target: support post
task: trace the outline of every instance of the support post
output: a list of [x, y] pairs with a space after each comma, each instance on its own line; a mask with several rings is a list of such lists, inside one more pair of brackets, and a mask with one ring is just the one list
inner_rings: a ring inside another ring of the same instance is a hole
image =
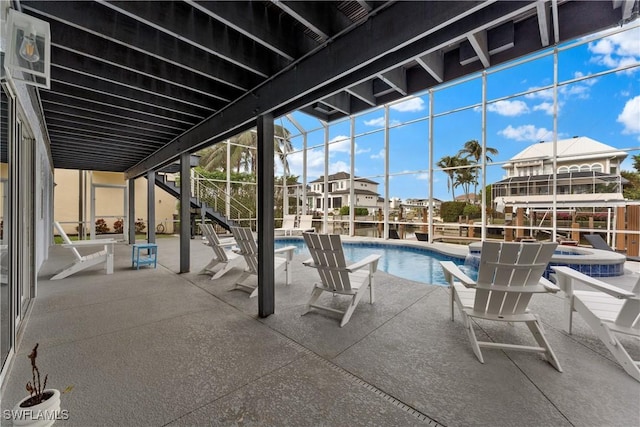
[[625, 222], [625, 207], [621, 206], [616, 207], [616, 208], [615, 245], [615, 249], [619, 251], [624, 251], [626, 247], [625, 230], [626, 223]]
[[637, 257], [640, 256], [640, 205], [627, 205], [627, 228], [630, 232], [626, 238], [627, 243], [626, 246], [627, 256]]
[[513, 229], [511, 228], [513, 221], [513, 206], [505, 206], [504, 214], [505, 218], [504, 224], [505, 224], [504, 235], [504, 239], [507, 243], [513, 241]]
[[274, 180], [274, 127], [272, 114], [265, 114], [258, 117], [257, 124], [257, 135], [258, 139], [257, 146], [258, 170], [257, 175], [258, 209], [257, 213], [258, 219], [258, 303], [259, 317], [266, 317], [274, 313], [275, 309], [274, 262], [274, 202], [273, 198]]
[[516, 226], [518, 227], [516, 230], [516, 238], [520, 238], [524, 237], [525, 231], [523, 227], [524, 227], [524, 208], [520, 207], [518, 207], [516, 211]]
[[156, 239], [155, 230], [156, 230], [155, 217], [155, 171], [149, 171], [147, 174], [147, 182], [148, 186], [147, 191], [147, 228], [148, 226], [147, 234], [148, 238], [147, 239], [148, 243], [156, 243]]
[[190, 191], [191, 187], [190, 168], [190, 153], [186, 152], [181, 154], [180, 159], [180, 245], [180, 273], [186, 273], [190, 271], [190, 244], [191, 232], [190, 228], [191, 224], [190, 217]]
[[135, 179], [129, 179], [128, 182], [128, 239], [129, 244], [136, 244], [136, 234], [135, 223], [136, 219], [135, 212]]

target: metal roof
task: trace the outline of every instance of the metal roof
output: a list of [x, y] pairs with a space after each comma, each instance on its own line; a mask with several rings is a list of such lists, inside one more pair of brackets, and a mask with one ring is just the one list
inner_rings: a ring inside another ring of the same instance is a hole
[[181, 153], [192, 152], [255, 126], [257, 115], [269, 114], [275, 117], [299, 109], [327, 122], [389, 102], [439, 84], [530, 53], [557, 43], [617, 25], [621, 20], [636, 16], [638, 0], [576, 1], [433, 1], [411, 2], [381, 1], [124, 1], [13, 1], [23, 12], [50, 22], [52, 38], [51, 90], [39, 90], [55, 168], [121, 171], [131, 178], [173, 162]]

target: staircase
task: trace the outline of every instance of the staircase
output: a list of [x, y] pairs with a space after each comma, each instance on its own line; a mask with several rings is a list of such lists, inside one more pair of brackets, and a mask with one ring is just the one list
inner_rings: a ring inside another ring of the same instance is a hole
[[[191, 208], [198, 209], [200, 210], [202, 216], [213, 221], [228, 231], [230, 231], [230, 227], [238, 225], [235, 221], [227, 217], [221, 213], [208, 206], [206, 202], [199, 199], [201, 198], [190, 196], [190, 204]], [[155, 184], [162, 189], [175, 197], [179, 200], [181, 195], [180, 186], [175, 183], [177, 182], [167, 180], [167, 175], [158, 172], [155, 176]]]

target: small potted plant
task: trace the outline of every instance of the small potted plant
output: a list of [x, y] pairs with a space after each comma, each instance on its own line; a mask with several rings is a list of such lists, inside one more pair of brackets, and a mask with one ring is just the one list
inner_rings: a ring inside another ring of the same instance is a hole
[[18, 426], [51, 426], [57, 418], [60, 412], [60, 392], [56, 389], [46, 389], [48, 375], [45, 376], [42, 382], [39, 370], [36, 363], [38, 344], [36, 344], [32, 351], [28, 356], [31, 362], [32, 380], [27, 382], [26, 389], [30, 395], [21, 400], [13, 409], [13, 425]]

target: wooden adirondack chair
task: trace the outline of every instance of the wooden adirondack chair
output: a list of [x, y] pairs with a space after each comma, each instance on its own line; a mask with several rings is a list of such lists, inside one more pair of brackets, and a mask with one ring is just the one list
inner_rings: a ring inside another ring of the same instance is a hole
[[[550, 364], [562, 373], [561, 367], [544, 334], [541, 322], [537, 316], [529, 312], [527, 308], [532, 295], [536, 293], [556, 292], [560, 289], [542, 277], [544, 271], [558, 243], [521, 243], [483, 242], [477, 282], [473, 281], [451, 261], [441, 261], [442, 266], [451, 291], [451, 318], [454, 319], [454, 303], [458, 306], [474, 352], [481, 363], [485, 363], [480, 347], [510, 350], [517, 350], [542, 353]], [[471, 317], [503, 322], [524, 322], [532, 333], [539, 346], [530, 346], [478, 341], [474, 332]]]
[[202, 232], [207, 240], [205, 244], [211, 247], [214, 253], [214, 257], [203, 269], [200, 273], [213, 273], [211, 279], [213, 280], [221, 277], [234, 267], [242, 265], [243, 257], [225, 248], [236, 244], [235, 241], [223, 244], [219, 240], [214, 228], [211, 224], [202, 224], [200, 227]]
[[[308, 313], [312, 307], [342, 315], [340, 327], [344, 326], [349, 320], [362, 296], [369, 289], [370, 303], [374, 303], [373, 276], [376, 270], [380, 255], [371, 255], [358, 262], [347, 265], [341, 242], [340, 235], [332, 234], [303, 233], [303, 235], [312, 257], [302, 264], [316, 269], [320, 275], [321, 283], [315, 283], [311, 297], [307, 304], [307, 310], [304, 314]], [[348, 308], [344, 311], [315, 303], [324, 292], [329, 292], [333, 294], [347, 295], [351, 297]]]
[[291, 235], [293, 230], [295, 230], [295, 223], [296, 215], [293, 215], [285, 214], [283, 218], [282, 227], [273, 229], [276, 233], [282, 231], [285, 237], [287, 234]]
[[[573, 315], [574, 311], [578, 312], [610, 351], [626, 372], [640, 382], [640, 361], [633, 360], [620, 341], [616, 334], [621, 334], [640, 338], [640, 277], [631, 292], [603, 282], [572, 269], [569, 267], [559, 266], [551, 268], [556, 271], [556, 280], [558, 285], [566, 294], [564, 328], [568, 333], [572, 334]], [[574, 290], [574, 282], [577, 282], [588, 286], [595, 291]]]
[[[258, 276], [258, 250], [256, 242], [251, 229], [247, 227], [230, 227], [239, 249], [237, 253], [243, 257], [247, 265], [246, 269], [235, 284], [235, 289], [239, 289], [250, 292], [250, 297], [257, 297], [260, 278]], [[284, 258], [277, 256], [274, 259], [274, 271], [276, 275], [280, 272], [284, 270], [286, 286], [290, 284], [289, 271], [289, 266], [295, 250], [295, 246], [287, 246], [274, 251], [276, 255], [284, 254]]]
[[[52, 277], [51, 280], [56, 280], [65, 278], [80, 271], [105, 262], [106, 274], [112, 274], [114, 265], [113, 262], [113, 255], [115, 240], [110, 239], [81, 240], [72, 242], [59, 222], [55, 221], [54, 225], [65, 242], [62, 246], [71, 250], [76, 258], [74, 263], [66, 267], [61, 271]], [[97, 246], [103, 246], [102, 250], [85, 255], [82, 255], [77, 249], [89, 247], [94, 248]]]

